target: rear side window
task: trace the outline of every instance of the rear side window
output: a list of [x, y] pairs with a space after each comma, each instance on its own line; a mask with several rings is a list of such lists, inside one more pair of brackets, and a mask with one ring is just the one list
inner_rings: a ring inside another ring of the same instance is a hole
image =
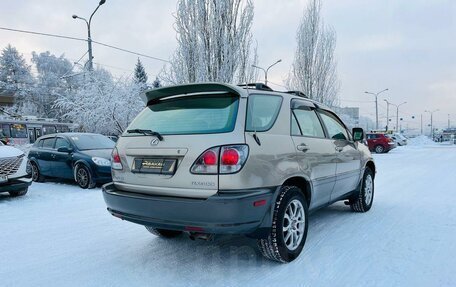
[[299, 135], [313, 137], [323, 138], [325, 137], [323, 129], [317, 115], [314, 110], [310, 109], [293, 109], [293, 113], [297, 120], [299, 131], [300, 133], [297, 134], [293, 133], [293, 135]]
[[375, 139], [380, 137], [376, 134], [368, 134], [367, 137], [367, 139]]
[[[224, 133], [233, 131], [236, 120], [239, 102], [239, 97], [233, 96], [220, 96], [205, 95], [201, 96], [182, 97], [164, 100], [146, 107], [133, 121], [130, 125], [127, 130], [138, 129], [146, 129], [154, 131], [164, 135], [197, 134], [203, 134]], [[124, 133], [123, 136], [130, 136], [138, 134], [132, 134]]]
[[275, 122], [279, 113], [282, 101], [282, 96], [266, 95], [253, 95], [248, 98], [247, 114], [246, 125], [246, 131], [255, 131], [260, 132], [269, 130]]
[[47, 139], [43, 139], [42, 142], [43, 142], [42, 147], [48, 149], [52, 149], [54, 146], [55, 138], [45, 138]]

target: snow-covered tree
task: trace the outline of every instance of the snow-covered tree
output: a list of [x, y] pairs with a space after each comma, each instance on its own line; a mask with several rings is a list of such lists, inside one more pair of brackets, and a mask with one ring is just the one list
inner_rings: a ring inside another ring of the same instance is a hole
[[93, 132], [105, 134], [120, 134], [128, 125], [144, 106], [144, 104], [138, 95], [140, 92], [140, 86], [128, 79], [122, 79], [114, 81], [110, 73], [102, 69], [98, 69], [85, 75], [85, 80], [77, 90], [57, 99], [55, 103], [54, 107], [61, 110], [64, 119], [77, 123], [81, 125], [82, 130], [89, 132]]
[[210, 81], [232, 83], [243, 83], [252, 81], [251, 66], [256, 58], [252, 53], [252, 36], [251, 29], [254, 13], [254, 8], [251, 0], [179, 0], [175, 17], [175, 27], [177, 34], [178, 46], [168, 68], [163, 71], [162, 79], [169, 84], [177, 84]]
[[336, 33], [332, 28], [325, 26], [321, 17], [321, 0], [311, 0], [305, 11], [301, 22], [297, 32], [297, 47], [291, 72], [289, 76], [288, 83], [289, 88], [293, 90], [299, 90], [305, 93], [309, 97], [330, 106], [334, 105], [336, 100], [340, 85], [336, 73], [336, 62], [334, 53], [336, 45]]
[[148, 78], [147, 74], [143, 65], [139, 58], [138, 57], [134, 72], [134, 82], [138, 85], [142, 86], [143, 90], [147, 88], [147, 84]]
[[17, 49], [9, 44], [2, 50], [0, 57], [0, 89], [12, 92], [12, 93], [25, 95], [29, 87], [33, 82], [33, 78], [30, 71], [30, 66], [26, 62], [23, 56], [19, 53]]
[[57, 57], [48, 51], [39, 54], [35, 52], [32, 53], [32, 63], [34, 63], [37, 71], [36, 81], [36, 85], [32, 95], [33, 103], [37, 104], [38, 116], [54, 118], [59, 116], [58, 111], [52, 108], [55, 100], [69, 92], [70, 87], [65, 76], [70, 74], [73, 70], [73, 66], [70, 61], [65, 58], [64, 55]]

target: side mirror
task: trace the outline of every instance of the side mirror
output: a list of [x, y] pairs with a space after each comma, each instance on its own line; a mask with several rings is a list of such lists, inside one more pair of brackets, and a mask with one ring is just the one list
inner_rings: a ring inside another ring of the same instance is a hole
[[359, 141], [363, 141], [365, 136], [364, 130], [361, 128], [353, 128], [352, 132], [354, 141], [356, 142]]
[[56, 150], [59, 152], [66, 153], [70, 153], [74, 150], [72, 148], [66, 147], [60, 147]]

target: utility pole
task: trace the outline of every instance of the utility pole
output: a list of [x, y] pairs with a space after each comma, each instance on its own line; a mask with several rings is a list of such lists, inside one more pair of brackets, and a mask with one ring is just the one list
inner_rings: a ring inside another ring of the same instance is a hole
[[389, 106], [390, 104], [388, 100], [384, 99], [384, 100], [387, 104], [387, 118], [386, 131], [390, 130], [389, 129]]
[[85, 21], [86, 25], [87, 23], [88, 37], [88, 41], [87, 39], [88, 45], [88, 55], [89, 53], [88, 67], [89, 71], [92, 71], [93, 69], [93, 62], [92, 43], [91, 32], [90, 28], [91, 26], [91, 22], [92, 18], [101, 5], [102, 5], [107, 1], [105, 0], [101, 0], [96, 8], [91, 15], [88, 22], [85, 18], [77, 16], [78, 15], [72, 15], [72, 18], [75, 19], [79, 19]]
[[448, 129], [450, 129], [450, 114], [448, 114]]
[[[392, 105], [396, 107], [396, 132], [400, 132], [399, 123], [399, 107], [402, 105], [407, 103], [408, 102], [404, 102], [398, 105], [392, 103], [385, 99], [384, 100], [387, 104], [387, 121], [389, 121], [388, 116], [389, 118], [389, 105]], [[388, 125], [387, 126], [388, 128]]]
[[372, 92], [365, 91], [366, 94], [370, 94], [375, 96], [376, 113], [376, 130], [378, 130], [378, 95], [382, 93], [383, 92], [390, 90], [388, 89], [388, 88], [381, 91], [376, 93], [372, 93]]
[[439, 109], [435, 109], [437, 110], [431, 111], [426, 110], [424, 111], [430, 113], [431, 117], [431, 131], [430, 135], [432, 140], [434, 140], [434, 136], [433, 121], [433, 113], [439, 111]]
[[270, 68], [271, 68], [275, 65], [281, 62], [282, 60], [280, 59], [278, 60], [267, 68], [265, 69], [261, 67], [254, 65], [252, 65], [252, 67], [259, 69], [263, 71], [265, 75], [265, 84], [266, 86], [268, 81], [267, 78], [268, 72]]
[[399, 125], [399, 107], [402, 105], [407, 103], [408, 102], [404, 102], [398, 105], [396, 105], [397, 110], [396, 117], [396, 132], [400, 132]]
[[423, 115], [422, 114], [420, 115], [421, 121], [421, 135], [423, 135]]

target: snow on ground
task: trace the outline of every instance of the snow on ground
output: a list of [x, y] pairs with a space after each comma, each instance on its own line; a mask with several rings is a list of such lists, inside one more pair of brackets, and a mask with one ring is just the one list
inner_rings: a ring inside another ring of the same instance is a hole
[[290, 264], [278, 264], [261, 258], [253, 241], [239, 236], [219, 236], [214, 242], [192, 241], [185, 237], [169, 240], [154, 237], [141, 226], [119, 220], [107, 214], [100, 189], [83, 190], [72, 184], [64, 183], [34, 183], [25, 197], [15, 199], [0, 194], [0, 241], [3, 247], [0, 253], [0, 286], [9, 286], [241, 286], [456, 286], [456, 220], [455, 195], [456, 146], [434, 144], [411, 147], [400, 147], [387, 154], [375, 155], [378, 168], [374, 205], [370, 212], [363, 214], [352, 213], [342, 202], [316, 212], [310, 218], [309, 235], [303, 252], [299, 258]]
[[416, 137], [408, 139], [408, 144], [412, 146], [418, 146], [431, 145], [435, 145], [437, 144], [428, 137], [423, 135], [421, 135]]

